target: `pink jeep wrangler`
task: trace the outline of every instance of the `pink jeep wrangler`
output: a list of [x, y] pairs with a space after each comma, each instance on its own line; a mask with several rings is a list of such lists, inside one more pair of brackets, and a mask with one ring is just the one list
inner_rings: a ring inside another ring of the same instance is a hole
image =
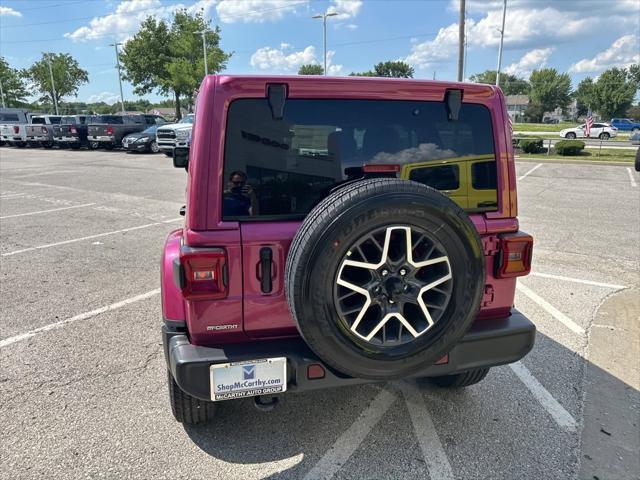
[[500, 90], [490, 85], [370, 78], [207, 76], [200, 87], [190, 150], [175, 148], [174, 165], [189, 171], [184, 228], [170, 233], [163, 251], [161, 278], [164, 325], [162, 329], [172, 411], [178, 422], [197, 423], [211, 420], [215, 401], [253, 396], [258, 407], [272, 408], [280, 394], [410, 377], [428, 377], [442, 387], [463, 387], [482, 381], [491, 367], [517, 361], [532, 349], [536, 327], [513, 307], [516, 278], [530, 271], [533, 239], [518, 229], [514, 160], [504, 98]]

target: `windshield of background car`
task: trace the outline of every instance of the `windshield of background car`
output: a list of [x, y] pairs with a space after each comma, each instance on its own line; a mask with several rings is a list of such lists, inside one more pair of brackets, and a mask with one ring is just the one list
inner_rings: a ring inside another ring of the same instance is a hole
[[154, 125], [144, 130], [142, 133], [152, 134], [156, 132], [156, 131], [160, 125]]
[[194, 120], [194, 115], [188, 115], [184, 117], [177, 123], [187, 123], [192, 124]]
[[223, 202], [223, 218], [233, 220], [302, 218], [340, 183], [362, 177], [362, 164], [399, 164], [402, 170], [401, 177], [422, 182], [440, 190], [469, 211], [497, 210], [496, 169], [491, 114], [485, 106], [474, 104], [462, 104], [458, 121], [449, 121], [444, 102], [369, 100], [328, 100], [290, 99], [286, 101], [283, 120], [274, 120], [267, 99], [240, 99], [229, 104], [225, 148]]
[[96, 116], [93, 121], [94, 123], [99, 124], [123, 124], [124, 122], [124, 117], [120, 116], [106, 115], [99, 115], [101, 116]]

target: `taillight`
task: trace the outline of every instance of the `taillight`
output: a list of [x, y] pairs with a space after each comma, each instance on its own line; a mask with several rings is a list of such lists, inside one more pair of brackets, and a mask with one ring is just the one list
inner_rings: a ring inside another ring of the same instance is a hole
[[183, 297], [187, 300], [213, 300], [225, 298], [228, 294], [227, 281], [226, 252], [219, 248], [206, 248], [206, 249], [182, 247], [180, 252], [179, 261], [174, 267], [174, 279], [181, 290]]
[[113, 135], [113, 128], [111, 127], [107, 127], [106, 130], [107, 135]]
[[17, 125], [13, 127], [14, 133], [14, 134], [18, 134], [19, 132], [19, 125], [18, 127]]
[[496, 256], [496, 267], [495, 276], [498, 278], [505, 278], [528, 275], [531, 269], [533, 242], [533, 238], [529, 235], [523, 232], [519, 232], [511, 234], [505, 234], [500, 236], [500, 243], [499, 250]]
[[364, 173], [396, 173], [400, 171], [400, 164], [365, 164], [362, 168]]
[[47, 128], [43, 126], [42, 128], [41, 126], [41, 132], [45, 134], [47, 134]]
[[72, 134], [77, 134], [77, 130], [75, 126], [70, 126], [69, 131]]

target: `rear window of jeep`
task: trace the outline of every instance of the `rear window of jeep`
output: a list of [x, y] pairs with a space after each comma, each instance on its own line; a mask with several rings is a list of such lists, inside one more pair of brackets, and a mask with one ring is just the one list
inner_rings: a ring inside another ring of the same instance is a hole
[[400, 164], [400, 177], [425, 183], [450, 195], [450, 190], [458, 190], [451, 198], [467, 210], [477, 211], [497, 210], [496, 171], [491, 115], [485, 106], [473, 104], [462, 104], [458, 121], [449, 121], [444, 102], [369, 100], [331, 100], [287, 99], [283, 118], [277, 121], [273, 117], [267, 99], [239, 99], [231, 103], [228, 112], [225, 146], [223, 202], [223, 218], [227, 220], [301, 219], [340, 183], [361, 177], [363, 164]]

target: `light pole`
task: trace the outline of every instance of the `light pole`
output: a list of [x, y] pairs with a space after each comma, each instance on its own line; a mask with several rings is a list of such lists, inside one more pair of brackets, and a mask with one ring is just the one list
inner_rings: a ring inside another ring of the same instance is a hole
[[507, 1], [508, 0], [504, 0], [503, 9], [502, 23], [502, 27], [500, 31], [501, 36], [500, 41], [498, 60], [496, 75], [496, 86], [499, 86], [499, 78], [501, 67], [503, 48], [504, 35], [506, 15]]
[[465, 30], [465, 0], [460, 0], [459, 25], [458, 67], [457, 76], [457, 81], [461, 82], [463, 79], [464, 57]]
[[206, 40], [206, 36], [207, 30], [205, 30], [198, 32], [193, 32], [202, 36], [203, 53], [204, 59], [204, 64], [205, 78], [208, 74], [208, 68], [207, 53]]
[[323, 72], [326, 77], [327, 73], [327, 32], [326, 27], [327, 21], [327, 17], [337, 16], [339, 13], [333, 12], [331, 13], [327, 13], [316, 15], [311, 18], [316, 19], [323, 19], [323, 48], [324, 68], [324, 72]]
[[2, 106], [2, 108], [6, 108], [5, 99], [2, 85], [2, 81], [0, 79], [0, 94]]
[[54, 78], [53, 76], [51, 62], [50, 53], [47, 53], [46, 56], [51, 81], [52, 93], [56, 115], [60, 114], [59, 113], [57, 98], [57, 95], [55, 87]]
[[118, 76], [119, 84], [120, 95], [121, 111], [123, 115], [125, 113], [125, 111], [122, 86], [121, 75], [121, 70], [120, 66], [119, 57], [118, 46], [123, 45], [120, 43], [116, 42], [112, 44], [109, 44], [109, 46], [114, 46], [116, 56]]

